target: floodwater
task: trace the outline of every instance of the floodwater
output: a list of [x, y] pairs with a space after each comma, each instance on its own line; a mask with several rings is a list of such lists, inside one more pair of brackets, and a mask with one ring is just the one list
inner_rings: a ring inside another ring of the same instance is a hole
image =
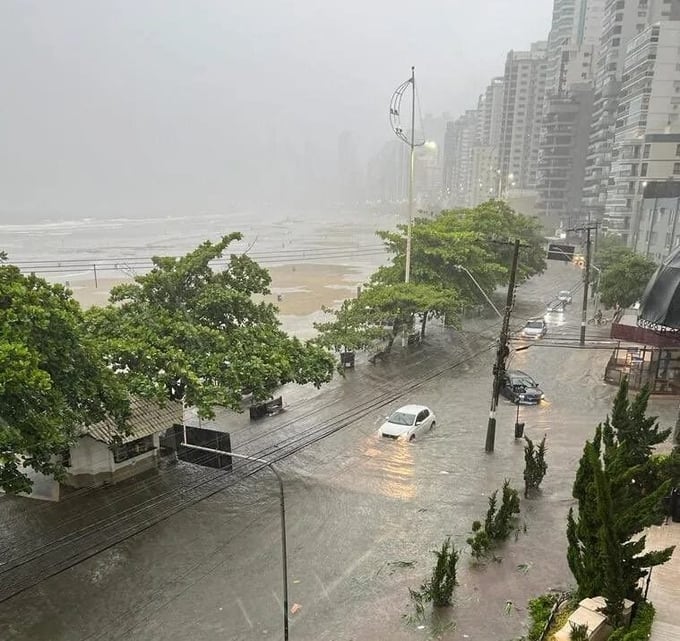
[[[538, 407], [520, 407], [519, 416], [530, 439], [547, 437], [549, 469], [539, 495], [521, 502], [519, 533], [496, 550], [497, 559], [475, 566], [465, 543], [473, 520], [484, 518], [489, 494], [507, 479], [522, 490], [523, 443], [514, 439], [515, 406], [501, 399], [494, 454], [484, 453], [497, 320], [473, 323], [464, 335], [433, 325], [425, 344], [395, 354], [386, 362], [372, 366], [363, 362], [324, 392], [293, 397], [286, 412], [237, 432], [232, 445], [236, 451], [286, 457], [276, 464], [284, 482], [291, 641], [366, 641], [427, 639], [505, 641], [523, 634], [528, 599], [545, 591], [567, 587], [571, 581], [566, 562], [566, 520], [575, 468], [585, 441], [608, 412], [616, 389], [601, 382], [610, 349], [578, 349], [580, 294], [561, 318], [548, 318], [549, 334], [523, 351], [513, 351], [508, 367], [525, 370], [540, 382], [547, 399]], [[0, 560], [9, 567], [16, 556], [49, 547], [56, 536], [73, 539], [80, 532], [79, 546], [93, 556], [0, 602], [0, 639], [15, 641], [191, 641], [283, 639], [280, 502], [275, 476], [266, 468], [236, 482], [155, 524], [150, 483], [126, 488], [131, 506], [135, 493], [143, 495], [140, 511], [149, 528], [97, 552], [104, 545], [84, 528], [86, 521], [105, 522], [96, 494], [81, 504], [83, 512], [47, 509], [27, 518], [34, 508], [23, 500], [0, 501], [8, 545]], [[461, 552], [454, 606], [414, 622], [407, 588], [418, 588], [431, 572], [435, 550], [450, 535]], [[377, 438], [376, 429], [387, 413], [408, 401], [428, 405], [437, 413], [437, 428], [410, 444]], [[560, 263], [521, 288], [513, 326], [542, 311], [558, 290], [578, 286], [579, 271]], [[225, 477], [183, 464], [170, 475], [186, 484], [207, 477], [217, 489]], [[653, 399], [651, 409], [666, 427], [675, 422], [677, 400]], [[143, 523], [128, 516], [124, 493], [107, 497], [109, 508], [120, 500], [118, 518], [133, 534]], [[607, 328], [588, 328], [588, 339], [606, 338]], [[48, 574], [57, 557], [48, 557], [39, 570]], [[22, 540], [16, 532], [31, 533], [36, 537]], [[119, 523], [115, 534], [119, 539], [126, 529]]]

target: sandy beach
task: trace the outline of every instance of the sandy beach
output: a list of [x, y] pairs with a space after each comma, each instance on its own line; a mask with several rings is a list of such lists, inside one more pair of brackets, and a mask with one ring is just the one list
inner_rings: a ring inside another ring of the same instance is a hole
[[[356, 296], [357, 289], [366, 279], [367, 275], [364, 271], [345, 265], [301, 263], [276, 266], [268, 268], [272, 278], [271, 293], [264, 298], [279, 308], [281, 321], [286, 330], [305, 338], [313, 334], [312, 324], [324, 316], [321, 308], [338, 306], [344, 299]], [[125, 282], [131, 282], [132, 278], [98, 278], [95, 286], [94, 277], [85, 279], [68, 281], [68, 286], [73, 292], [74, 298], [84, 307], [107, 304], [110, 290], [113, 286]]]

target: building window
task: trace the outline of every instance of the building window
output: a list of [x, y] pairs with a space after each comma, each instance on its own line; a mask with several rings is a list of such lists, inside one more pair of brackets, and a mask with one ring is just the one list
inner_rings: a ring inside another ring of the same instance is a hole
[[677, 162], [673, 164], [673, 174], [676, 175], [680, 175], [680, 162]]
[[119, 463], [141, 455], [154, 449], [153, 434], [133, 441], [119, 445], [112, 446], [112, 449], [115, 463]]
[[642, 163], [641, 166], [640, 172], [640, 176], [647, 176], [648, 164], [649, 163]]
[[680, 156], [680, 144], [678, 144], [677, 146], [676, 144], [676, 149], [675, 153], [676, 157]]
[[643, 158], [647, 158], [649, 157], [651, 145], [649, 144], [645, 144], [643, 150]]

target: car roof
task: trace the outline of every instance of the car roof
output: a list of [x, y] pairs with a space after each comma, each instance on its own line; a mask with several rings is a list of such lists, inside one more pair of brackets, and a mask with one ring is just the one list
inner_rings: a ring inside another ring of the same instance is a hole
[[414, 413], [416, 414], [425, 409], [430, 409], [423, 405], [414, 404], [410, 404], [401, 407], [394, 411], [397, 412], [408, 413]]
[[569, 294], [571, 293], [570, 290], [560, 290], [559, 294]]
[[540, 317], [535, 317], [537, 318], [531, 318], [526, 321], [527, 324], [533, 322], [540, 322], [538, 321], [545, 323], [545, 322], [544, 318]]

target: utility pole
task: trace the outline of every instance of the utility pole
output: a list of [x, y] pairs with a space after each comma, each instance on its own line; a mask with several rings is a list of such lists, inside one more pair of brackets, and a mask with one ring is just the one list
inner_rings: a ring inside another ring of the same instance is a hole
[[580, 332], [580, 345], [584, 346], [585, 342], [587, 319], [588, 295], [590, 276], [591, 250], [591, 231], [595, 230], [597, 235], [598, 223], [594, 223], [583, 227], [569, 229], [566, 231], [572, 231], [576, 232], [581, 231], [586, 231], [586, 253], [584, 267], [584, 280], [583, 295], [582, 312]]
[[493, 380], [492, 395], [487, 430], [485, 448], [486, 452], [494, 452], [496, 424], [496, 411], [498, 403], [502, 376], [505, 370], [505, 361], [509, 353], [508, 338], [510, 318], [514, 300], [516, 276], [520, 244], [520, 239], [515, 239], [514, 248], [506, 302], [497, 351], [496, 362], [493, 368]]

